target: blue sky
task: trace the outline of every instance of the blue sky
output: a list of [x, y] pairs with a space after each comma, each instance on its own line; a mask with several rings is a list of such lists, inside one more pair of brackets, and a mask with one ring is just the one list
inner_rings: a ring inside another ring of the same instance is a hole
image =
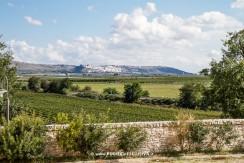
[[97, 65], [106, 64], [154, 65], [171, 66], [194, 72], [204, 67], [208, 66], [209, 61], [220, 58], [221, 39], [225, 36], [226, 32], [239, 30], [243, 28], [244, 18], [244, 0], [206, 0], [202, 1], [190, 0], [156, 0], [152, 1], [140, 0], [53, 0], [0, 0], [0, 33], [3, 34], [3, 39], [7, 42], [14, 52], [14, 56], [16, 60], [38, 63], [67, 64], [93, 64]]

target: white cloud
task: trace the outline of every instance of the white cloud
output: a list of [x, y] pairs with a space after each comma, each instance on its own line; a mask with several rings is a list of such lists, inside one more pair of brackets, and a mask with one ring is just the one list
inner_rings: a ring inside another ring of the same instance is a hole
[[243, 24], [234, 18], [217, 11], [206, 12], [201, 14], [185, 18], [172, 14], [162, 14], [159, 16], [148, 15], [156, 11], [156, 5], [148, 4], [143, 8], [137, 8], [130, 13], [119, 13], [115, 16], [110, 37], [93, 37], [81, 36], [71, 41], [57, 40], [56, 42], [48, 44], [46, 47], [35, 47], [24, 41], [11, 40], [10, 44], [14, 51], [16, 60], [40, 63], [55, 63], [78, 64], [99, 64], [146, 65], [154, 65], [171, 66], [193, 72], [198, 72], [202, 67], [207, 67], [212, 59], [221, 59], [221, 54], [220, 50], [222, 45], [221, 39], [224, 39], [227, 32], [238, 30], [243, 28]]
[[244, 0], [236, 0], [231, 4], [231, 8], [236, 8], [243, 9], [244, 7]]
[[35, 19], [30, 16], [25, 16], [24, 19], [30, 24], [36, 26], [42, 26], [43, 25], [42, 21]]
[[90, 11], [94, 11], [95, 9], [95, 7], [91, 5], [87, 7], [87, 10]]
[[150, 2], [149, 1], [146, 5], [145, 10], [145, 12], [150, 13], [148, 14], [153, 13], [157, 11], [156, 6], [154, 3]]

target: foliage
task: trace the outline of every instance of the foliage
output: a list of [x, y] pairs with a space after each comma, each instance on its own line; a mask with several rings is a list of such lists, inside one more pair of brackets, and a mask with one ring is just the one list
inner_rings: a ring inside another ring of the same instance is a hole
[[[13, 93], [13, 87], [14, 87], [17, 76], [16, 73], [16, 67], [12, 66], [13, 59], [12, 55], [12, 51], [9, 50], [7, 46], [4, 42], [0, 41], [0, 85], [3, 81], [4, 83], [2, 84], [6, 84], [5, 78], [7, 77], [8, 81], [8, 89], [11, 94]], [[6, 86], [3, 87], [6, 89]], [[1, 35], [0, 37], [1, 39]], [[1, 88], [1, 84], [0, 86]]]
[[163, 105], [177, 106], [178, 101], [177, 99], [169, 98], [141, 98], [139, 101], [140, 103], [145, 104], [156, 105], [160, 105], [165, 106]]
[[86, 98], [95, 99], [99, 99], [100, 96], [99, 93], [96, 92], [92, 90], [92, 88], [88, 86], [85, 87], [85, 88], [80, 91], [77, 95], [79, 97]]
[[66, 151], [79, 151], [82, 156], [91, 156], [95, 154], [99, 149], [99, 148], [105, 140], [109, 135], [107, 134], [100, 123], [99, 125], [95, 124], [95, 123], [107, 121], [107, 117], [101, 114], [98, 118], [93, 115], [85, 114], [84, 112], [82, 113], [77, 116], [70, 122], [68, 127], [64, 129], [62, 129], [58, 132], [57, 139], [60, 146]]
[[110, 94], [114, 95], [118, 95], [120, 93], [115, 89], [117, 88], [113, 88], [107, 87], [109, 88], [105, 88], [103, 91], [103, 94], [106, 95], [112, 95]]
[[202, 69], [199, 73], [199, 74], [204, 76], [208, 76], [210, 71], [208, 68], [206, 68]]
[[66, 94], [68, 88], [69, 90], [71, 86], [72, 85], [70, 80], [67, 78], [65, 78], [61, 80], [55, 80], [51, 81], [49, 85], [49, 90], [47, 91], [53, 93]]
[[36, 77], [32, 76], [34, 77], [29, 78], [28, 82], [28, 86], [29, 90], [31, 90], [35, 92], [39, 92], [41, 87], [40, 86], [41, 83], [40, 78]]
[[17, 116], [11, 120], [9, 124], [5, 122], [4, 126], [1, 130], [0, 141], [0, 150], [3, 155], [9, 160], [24, 159], [22, 160], [30, 159], [34, 159], [43, 157], [43, 153], [45, 145], [44, 146], [45, 140], [45, 134], [44, 123], [41, 119], [34, 116], [29, 116], [25, 114], [22, 114]]
[[204, 89], [205, 89], [203, 85], [199, 84], [185, 84], [180, 90], [180, 94], [179, 103], [178, 103], [180, 107], [193, 109], [200, 105], [202, 100], [202, 93]]
[[41, 82], [40, 86], [43, 90], [43, 92], [48, 92], [49, 91], [50, 83], [48, 80], [42, 79]]
[[117, 132], [118, 144], [118, 149], [123, 150], [125, 152], [127, 152], [135, 150], [141, 146], [146, 139], [147, 135], [145, 131], [142, 129], [138, 127], [134, 127], [128, 126], [130, 127], [120, 129], [118, 133]]
[[234, 118], [243, 118], [244, 116], [244, 70], [244, 49], [243, 51], [244, 43], [244, 30], [238, 31], [240, 32], [229, 33], [228, 37], [224, 42], [223, 55], [224, 53], [222, 60], [218, 62], [214, 61], [211, 64], [211, 80], [212, 78], [211, 88], [214, 100], [214, 106], [220, 107], [226, 116], [230, 116]]
[[[33, 109], [37, 115], [41, 116], [51, 123], [54, 121], [53, 117], [56, 117], [57, 113], [60, 112], [68, 113], [71, 117], [72, 113], [77, 114], [83, 110], [90, 114], [106, 113], [109, 108], [110, 110], [109, 116], [113, 122], [120, 122], [143, 121], [152, 121], [171, 120], [175, 120], [175, 115], [177, 115], [180, 110], [171, 108], [164, 107], [146, 106], [134, 104], [117, 103], [104, 101], [100, 101], [89, 99], [79, 98], [60, 95], [56, 94], [42, 93], [38, 93], [26, 92], [22, 91], [16, 93], [16, 98], [17, 102], [21, 102], [26, 106]], [[215, 119], [220, 117], [220, 112], [208, 111], [190, 110], [189, 112], [193, 114], [196, 118], [201, 119], [211, 119], [215, 118]]]
[[71, 85], [70, 90], [71, 88], [71, 91], [75, 92], [79, 92], [80, 90], [80, 89], [79, 85]]
[[178, 122], [176, 128], [176, 137], [178, 141], [178, 144], [180, 148], [181, 152], [183, 152], [187, 150], [188, 150], [188, 148], [187, 143], [190, 126], [190, 122], [195, 119], [194, 118], [194, 117], [191, 113], [187, 112], [182, 112], [184, 111], [180, 112], [179, 112], [177, 116], [176, 117], [176, 118]]
[[68, 124], [69, 122], [69, 117], [67, 113], [59, 112], [56, 117], [55, 119], [55, 123], [58, 124]]
[[201, 151], [203, 149], [204, 145], [204, 140], [206, 140], [206, 138], [209, 133], [209, 129], [207, 127], [206, 128], [202, 122], [194, 122], [189, 125], [188, 139], [189, 147], [190, 150], [199, 151]]
[[144, 97], [149, 97], [150, 95], [149, 91], [145, 90], [143, 91], [142, 92], [141, 96]]
[[124, 101], [128, 103], [132, 103], [138, 100], [142, 95], [142, 91], [143, 91], [140, 84], [138, 83], [134, 83], [130, 84], [125, 84], [124, 89]]
[[218, 124], [214, 125], [211, 129], [210, 135], [210, 139], [209, 148], [213, 148], [211, 149], [214, 150], [221, 151], [225, 144], [226, 145], [227, 145], [231, 143], [231, 141], [235, 140], [237, 137], [235, 130], [231, 122], [224, 122], [222, 125]]
[[103, 94], [100, 98], [111, 101], [123, 101], [123, 97], [121, 95], [117, 94]]

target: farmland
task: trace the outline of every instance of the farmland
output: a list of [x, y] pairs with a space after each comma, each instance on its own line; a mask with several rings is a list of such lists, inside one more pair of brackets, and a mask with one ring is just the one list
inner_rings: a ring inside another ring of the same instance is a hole
[[[141, 77], [137, 76], [131, 77], [122, 77], [118, 76], [118, 77], [111, 76], [109, 77], [70, 77], [70, 79], [74, 84], [79, 86], [82, 90], [85, 86], [90, 86], [93, 90], [98, 92], [100, 93], [102, 92], [104, 88], [111, 87], [116, 88], [122, 95], [123, 91], [125, 82], [126, 83], [139, 82], [144, 90], [148, 90], [150, 94], [151, 97], [161, 97], [178, 98], [179, 93], [179, 89], [183, 84], [190, 83], [200, 83], [207, 84], [210, 80], [206, 77], [192, 76], [178, 76], [180, 77], [174, 76], [169, 76], [147, 77]], [[65, 77], [63, 77], [62, 77], [40, 76], [41, 79], [54, 80], [54, 79], [58, 80]], [[27, 82], [28, 78], [26, 75], [25, 77], [23, 77], [19, 78], [19, 81], [25, 83]]]
[[[179, 94], [179, 90], [182, 85], [178, 84], [169, 84], [151, 83], [144, 83], [142, 84], [141, 85], [143, 89], [144, 90], [148, 90], [150, 94], [151, 97], [162, 97], [177, 98]], [[122, 83], [99, 83], [95, 82], [83, 83], [79, 82], [81, 83], [76, 83], [82, 90], [85, 86], [89, 86], [94, 90], [100, 93], [102, 93], [103, 89], [109, 87], [115, 88], [122, 94], [124, 90], [124, 84]]]
[[[84, 110], [85, 112], [94, 114], [105, 113], [109, 110], [109, 116], [112, 122], [122, 122], [145, 121], [174, 120], [179, 111], [178, 109], [152, 106], [148, 106], [135, 104], [130, 104], [118, 103], [103, 101], [99, 101], [90, 99], [86, 99], [75, 97], [69, 97], [61, 95], [44, 93], [34, 93], [22, 91], [16, 93], [16, 100], [26, 106], [33, 109], [37, 115], [41, 116], [49, 123], [53, 122], [54, 118], [58, 112], [64, 112], [70, 114], [70, 115], [78, 113]], [[219, 118], [220, 116], [220, 112], [213, 112], [199, 111], [191, 110], [190, 112], [195, 115], [196, 118], [200, 119], [204, 119]]]

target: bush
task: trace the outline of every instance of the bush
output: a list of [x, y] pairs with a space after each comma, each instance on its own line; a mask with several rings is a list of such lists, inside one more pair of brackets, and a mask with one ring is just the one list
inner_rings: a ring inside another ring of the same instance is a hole
[[124, 151], [125, 152], [127, 152], [135, 150], [141, 146], [146, 139], [146, 135], [147, 136], [145, 131], [138, 127], [126, 127], [128, 128], [124, 128], [120, 129], [117, 135], [118, 141], [118, 148]]
[[85, 86], [81, 91], [81, 92], [92, 91], [92, 88], [89, 86]]
[[182, 152], [183, 152], [187, 150], [188, 150], [187, 142], [188, 138], [189, 130], [190, 123], [188, 122], [194, 120], [194, 116], [187, 112], [179, 112], [179, 113], [176, 117], [176, 118], [178, 122], [177, 126], [176, 127], [176, 138], [178, 142], [177, 144], [179, 145], [181, 153]]
[[79, 97], [86, 98], [96, 99], [99, 99], [100, 96], [99, 93], [98, 93], [94, 91], [85, 91], [84, 92], [80, 92], [76, 95]]
[[79, 97], [85, 98], [98, 99], [102, 97], [99, 95], [100, 94], [92, 90], [92, 88], [88, 86], [86, 86], [76, 95]]
[[1, 129], [0, 142], [0, 150], [4, 157], [9, 160], [13, 160], [22, 159], [24, 160], [29, 159], [33, 159], [42, 158], [43, 156], [44, 149], [45, 145], [45, 128], [44, 123], [41, 119], [34, 116], [29, 116], [25, 114], [22, 114], [12, 119], [8, 125], [5, 121], [4, 127]]
[[195, 151], [199, 151], [203, 150], [204, 145], [203, 144], [205, 139], [209, 132], [209, 129], [208, 128], [204, 126], [202, 122], [194, 122], [189, 125], [189, 130], [188, 137], [189, 149]]
[[71, 86], [71, 83], [69, 79], [67, 78], [60, 80], [54, 80], [50, 82], [48, 92], [52, 93], [67, 94], [67, 93]]
[[103, 90], [103, 94], [106, 95], [117, 95], [120, 93], [115, 89], [117, 88], [106, 88]]
[[132, 103], [138, 100], [142, 95], [142, 89], [140, 84], [138, 83], [133, 83], [131, 84], [125, 84], [124, 89], [124, 101], [128, 103]]
[[140, 103], [145, 104], [160, 105], [164, 105], [162, 106], [167, 105], [172, 105], [176, 106], [178, 102], [177, 99], [169, 98], [141, 98], [140, 101]]
[[48, 80], [41, 80], [41, 88], [42, 88], [44, 92], [48, 92], [50, 83]]
[[143, 92], [142, 90], [142, 95], [140, 96], [145, 97], [149, 97], [150, 95], [149, 91], [145, 90]]
[[30, 78], [29, 78], [28, 82], [28, 86], [29, 90], [31, 90], [35, 92], [41, 91], [40, 90], [41, 86], [40, 88], [40, 78], [36, 77], [32, 77]]
[[122, 101], [123, 99], [124, 98], [120, 95], [116, 94], [105, 94], [107, 95], [102, 95], [102, 97], [101, 98], [106, 100], [113, 101]]
[[79, 92], [80, 90], [80, 89], [79, 85], [71, 85], [71, 89], [70, 87], [71, 91], [75, 92]]
[[212, 150], [217, 151], [221, 151], [225, 145], [231, 144], [231, 141], [235, 140], [237, 137], [236, 133], [231, 122], [225, 122], [221, 125], [219, 124], [217, 124], [211, 128], [210, 141], [209, 146]]
[[77, 116], [70, 122], [68, 127], [59, 131], [57, 136], [58, 144], [66, 151], [79, 151], [82, 157], [83, 156], [94, 156], [95, 153], [98, 152], [100, 146], [102, 146], [102, 145], [105, 140], [109, 135], [109, 134], [105, 132], [105, 131], [100, 124], [98, 125], [95, 123], [107, 121], [107, 117], [103, 115], [99, 115], [99, 117], [95, 117], [94, 115], [89, 115], [84, 113]]
[[69, 122], [69, 117], [67, 113], [65, 113], [59, 112], [56, 117], [55, 119], [55, 123], [58, 124], [68, 124]]

